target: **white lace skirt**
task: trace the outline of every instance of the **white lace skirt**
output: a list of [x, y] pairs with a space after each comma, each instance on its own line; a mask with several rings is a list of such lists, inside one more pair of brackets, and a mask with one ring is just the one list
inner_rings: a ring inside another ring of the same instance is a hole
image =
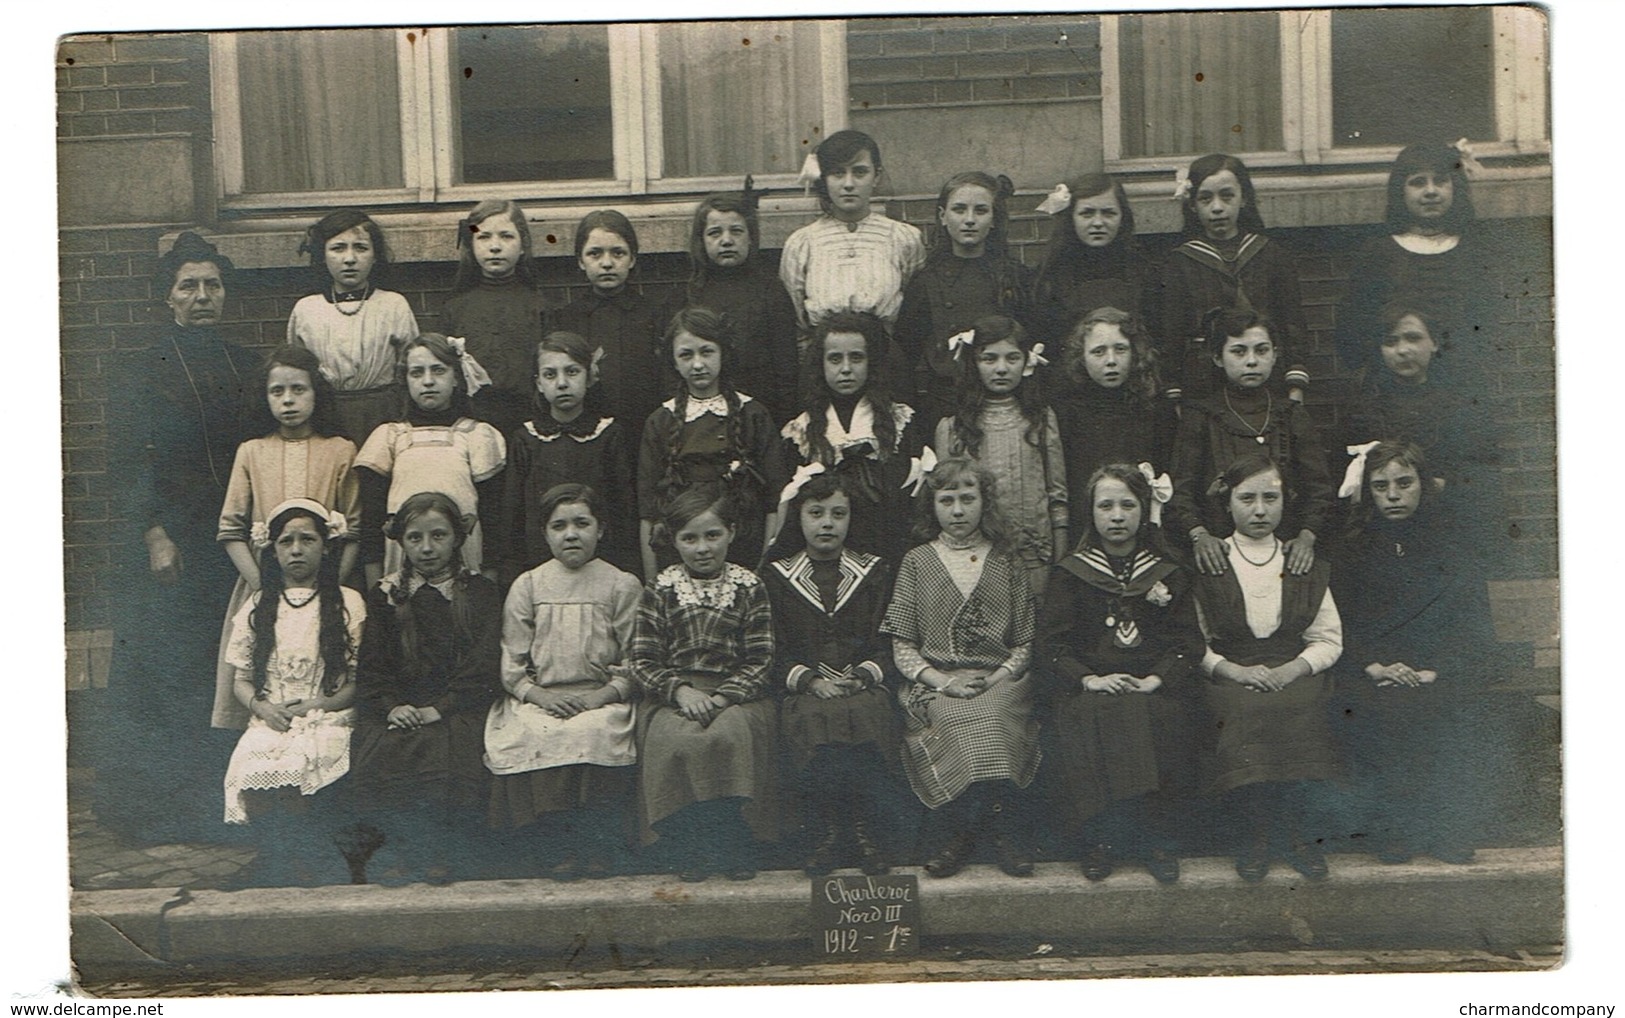
[[352, 709], [333, 712], [315, 711], [295, 719], [287, 732], [276, 732], [255, 716], [235, 747], [224, 780], [225, 802], [224, 821], [229, 824], [247, 824], [243, 792], [297, 786], [303, 795], [311, 795], [342, 777], [349, 770]]

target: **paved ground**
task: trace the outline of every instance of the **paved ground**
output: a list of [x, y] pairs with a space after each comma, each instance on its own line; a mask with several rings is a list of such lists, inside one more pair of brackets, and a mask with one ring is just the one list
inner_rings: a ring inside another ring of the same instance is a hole
[[419, 971], [256, 976], [252, 973], [187, 977], [183, 974], [158, 980], [129, 979], [81, 984], [85, 994], [123, 998], [255, 995], [450, 992], [605, 988], [943, 981], [991, 981], [1017, 979], [1137, 978], [1164, 976], [1261, 975], [1339, 973], [1485, 971], [1531, 971], [1551, 968], [1562, 961], [1556, 950], [1505, 955], [1473, 950], [1350, 951], [1303, 950], [1108, 956], [1083, 956], [1044, 951], [1044, 944], [1027, 957], [971, 958], [951, 954], [900, 961], [836, 964], [759, 964], [727, 968], [706, 961], [682, 966], [656, 964], [647, 959], [628, 959], [621, 967], [599, 970], [567, 967], [493, 968], [468, 965], [467, 959], [421, 962]]
[[76, 890], [101, 890], [147, 887], [213, 887], [235, 874], [253, 858], [254, 850], [248, 846], [168, 844], [141, 847], [125, 843], [98, 824], [90, 804], [90, 784], [95, 778], [91, 768], [70, 768], [68, 774], [69, 808], [70, 881]]

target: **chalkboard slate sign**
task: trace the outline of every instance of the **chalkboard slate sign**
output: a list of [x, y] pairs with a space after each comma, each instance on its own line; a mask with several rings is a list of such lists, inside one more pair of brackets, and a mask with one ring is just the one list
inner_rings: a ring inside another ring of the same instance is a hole
[[814, 950], [820, 957], [848, 957], [913, 955], [918, 953], [921, 929], [918, 877], [914, 875], [855, 876], [831, 875], [811, 880], [811, 908]]

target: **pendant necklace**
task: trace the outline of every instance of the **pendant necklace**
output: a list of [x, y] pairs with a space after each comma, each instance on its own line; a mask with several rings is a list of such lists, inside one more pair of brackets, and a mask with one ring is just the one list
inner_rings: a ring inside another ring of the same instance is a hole
[[[1131, 575], [1132, 565], [1132, 559], [1125, 559], [1121, 568], [1113, 560], [1113, 556], [1107, 556], [1107, 562], [1120, 586], [1125, 591]], [[1114, 602], [1114, 606], [1109, 611], [1104, 623], [1106, 628], [1115, 629], [1118, 621], [1116, 616], [1121, 604], [1121, 597]]]
[[1273, 407], [1273, 398], [1271, 393], [1266, 389], [1266, 411], [1263, 425], [1255, 429], [1232, 405], [1229, 394], [1228, 387], [1223, 390], [1224, 399], [1229, 410], [1253, 436], [1256, 443], [1262, 445], [1266, 443], [1266, 435]]
[[[351, 297], [347, 294], [343, 297], [339, 294], [335, 283], [332, 289], [332, 303], [342, 316], [352, 317], [363, 312], [372, 291], [370, 284], [363, 288], [359, 298]], [[357, 305], [355, 310], [349, 311], [344, 310], [344, 303], [353, 303]]]

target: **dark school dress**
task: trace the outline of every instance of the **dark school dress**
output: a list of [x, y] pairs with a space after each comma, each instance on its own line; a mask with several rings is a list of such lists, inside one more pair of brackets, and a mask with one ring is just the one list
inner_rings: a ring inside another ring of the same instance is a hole
[[794, 306], [773, 269], [758, 254], [740, 268], [707, 266], [704, 282], [687, 290], [686, 307], [703, 307], [721, 314], [733, 333], [736, 362], [728, 367], [735, 386], [760, 398], [780, 426], [795, 414], [798, 403], [798, 327]]
[[[368, 613], [357, 662], [358, 714], [351, 765], [361, 808], [385, 813], [406, 810], [423, 820], [440, 821], [484, 814], [490, 777], [483, 764], [485, 720], [491, 703], [502, 690], [499, 674], [501, 649], [502, 597], [494, 583], [476, 574], [464, 574], [436, 586], [413, 576], [403, 588], [400, 574], [391, 574], [369, 593]], [[416, 728], [388, 728], [388, 712], [401, 705], [436, 708], [442, 720]]]
[[472, 289], [453, 295], [441, 310], [441, 333], [466, 339], [466, 350], [491, 377], [492, 382], [471, 397], [471, 416], [494, 425], [501, 434], [508, 435], [534, 413], [536, 343], [542, 338], [544, 301], [534, 287], [516, 275], [497, 280], [482, 277]]
[[[1081, 825], [1117, 801], [1157, 792], [1175, 796], [1196, 787], [1200, 696], [1193, 670], [1204, 650], [1188, 573], [1175, 563], [1145, 549], [1118, 560], [1086, 544], [1057, 565], [1048, 584], [1039, 619], [1039, 655], [1053, 703], [1052, 724], [1058, 752], [1055, 767], [1063, 814], [1070, 824]], [[1151, 693], [1107, 694], [1082, 689], [1083, 676], [1118, 674], [1159, 676], [1163, 684]]]
[[[1210, 790], [1217, 793], [1260, 782], [1288, 782], [1332, 779], [1339, 775], [1339, 760], [1328, 717], [1332, 684], [1328, 672], [1302, 676], [1278, 691], [1260, 692], [1233, 681], [1210, 676], [1203, 689], [1215, 732]], [[1327, 596], [1330, 567], [1328, 556], [1320, 555], [1309, 572], [1300, 576], [1281, 570], [1281, 622], [1270, 637], [1257, 638], [1247, 624], [1244, 591], [1234, 566], [1219, 576], [1193, 575], [1194, 589], [1208, 633], [1207, 648], [1236, 665], [1277, 667], [1299, 657], [1306, 645], [1305, 634], [1316, 619]]]
[[[1326, 537], [1335, 492], [1318, 434], [1307, 410], [1294, 401], [1255, 390], [1242, 391], [1228, 386], [1219, 393], [1184, 405], [1175, 438], [1172, 475], [1174, 491], [1168, 506], [1163, 527], [1179, 541], [1188, 544], [1190, 530], [1200, 524], [1216, 537], [1232, 531], [1228, 511], [1205, 493], [1232, 463], [1244, 456], [1267, 453], [1281, 466], [1290, 495], [1278, 532], [1288, 538], [1307, 528], [1319, 538]], [[1260, 431], [1247, 421], [1264, 419], [1265, 410], [1268, 418]]]
[[962, 368], [946, 345], [947, 338], [972, 328], [979, 319], [989, 315], [1005, 315], [1032, 329], [1031, 295], [1033, 271], [1014, 259], [987, 254], [974, 258], [960, 258], [947, 251], [934, 254], [907, 285], [894, 337], [914, 373], [913, 380], [894, 379], [891, 384], [894, 393], [902, 393], [909, 384], [924, 398], [923, 413], [932, 421], [955, 413], [957, 385]]
[[1414, 384], [1401, 381], [1384, 369], [1375, 369], [1346, 409], [1342, 447], [1333, 450], [1334, 458], [1344, 455], [1348, 446], [1384, 440], [1413, 442], [1424, 451], [1428, 476], [1444, 481], [1443, 491], [1428, 490], [1437, 497], [1440, 510], [1461, 529], [1466, 547], [1489, 547], [1503, 536], [1503, 489], [1496, 417], [1488, 401], [1471, 393], [1446, 367], [1435, 361], [1426, 382]]
[[[710, 485], [717, 493], [729, 492], [741, 512], [741, 521], [729, 551], [729, 561], [754, 569], [764, 555], [765, 517], [777, 509], [777, 498], [788, 480], [776, 430], [767, 408], [747, 394], [740, 393], [739, 420], [731, 424], [725, 396], [701, 400], [673, 398], [656, 409], [645, 421], [639, 455], [637, 477], [637, 507], [640, 520], [657, 521], [670, 500], [695, 485]], [[730, 427], [737, 427], [743, 449], [736, 451], [730, 439]], [[674, 560], [674, 553], [662, 548], [662, 564]]]
[[[878, 632], [890, 591], [891, 569], [878, 557], [848, 549], [836, 560], [815, 561], [804, 552], [771, 563], [762, 573], [772, 606], [776, 649], [771, 682], [786, 693], [779, 713], [782, 736], [791, 767], [796, 774], [804, 773], [818, 748], [826, 746], [872, 747], [888, 761], [897, 761], [898, 729], [885, 679], [891, 674], [889, 641]], [[807, 683], [817, 675], [820, 663], [835, 669], [849, 668], [865, 683], [863, 690], [841, 698], [825, 700], [806, 692]]]
[[[1484, 686], [1494, 675], [1495, 642], [1483, 574], [1461, 541], [1451, 535], [1425, 503], [1415, 516], [1405, 521], [1375, 520], [1349, 538], [1339, 550], [1333, 584], [1344, 621], [1345, 652], [1340, 664], [1340, 697], [1349, 709], [1336, 715], [1367, 807], [1360, 829], [1371, 835], [1374, 843], [1397, 842], [1418, 848], [1482, 845], [1485, 828], [1493, 823], [1497, 784], [1509, 766], [1503, 722], [1495, 716]], [[1437, 673], [1435, 681], [1418, 687], [1380, 686], [1363, 671], [1369, 664], [1400, 663]]]
[[567, 483], [585, 484], [593, 488], [605, 506], [599, 556], [616, 567], [635, 574], [642, 572], [637, 549], [638, 532], [633, 493], [632, 451], [625, 426], [616, 418], [584, 415], [565, 425], [544, 412], [509, 433], [500, 526], [495, 528], [502, 543], [500, 578], [505, 587], [521, 574], [551, 558], [541, 506], [542, 498], [551, 487]]
[[[227, 604], [237, 573], [215, 539], [237, 447], [264, 420], [264, 395], [256, 389], [258, 358], [210, 329], [169, 324], [156, 329], [150, 347], [122, 355], [106, 374], [127, 384], [132, 395], [108, 401], [108, 467], [113, 514], [124, 523], [116, 532], [117, 594], [110, 622], [116, 636], [108, 689], [82, 695], [71, 737], [84, 742], [95, 770], [95, 808], [99, 821], [125, 836], [147, 841], [213, 838], [220, 830], [222, 776], [238, 733], [210, 728], [220, 613]], [[181, 552], [181, 569], [177, 583], [161, 583], [151, 572], [143, 533], [160, 525]]]
[[[783, 428], [785, 465], [797, 468], [817, 460], [829, 470], [846, 478], [853, 509], [846, 546], [877, 555], [889, 563], [900, 561], [910, 546], [909, 533], [916, 514], [909, 476], [924, 444], [927, 424], [907, 404], [893, 403], [891, 412], [898, 429], [890, 449], [881, 455], [882, 440], [875, 433], [873, 408], [866, 396], [854, 402], [836, 402], [825, 410], [825, 438], [832, 449], [828, 454], [815, 449], [808, 435], [809, 413], [800, 414]], [[781, 529], [799, 526], [799, 520], [781, 520]]]
[[656, 407], [667, 389], [671, 360], [670, 349], [661, 349], [668, 316], [665, 304], [627, 288], [615, 295], [604, 295], [595, 289], [547, 315], [546, 332], [567, 331], [580, 335], [605, 354], [599, 365], [599, 381], [609, 414], [624, 422], [643, 422]]
[[1108, 306], [1136, 315], [1148, 330], [1157, 327], [1156, 305], [1157, 279], [1154, 267], [1137, 242], [1130, 239], [1101, 251], [1090, 248], [1072, 251], [1069, 258], [1039, 270], [1034, 292], [1037, 337], [1059, 351], [1073, 328], [1088, 313]]
[[1337, 309], [1335, 337], [1339, 359], [1348, 370], [1381, 370], [1378, 350], [1385, 331], [1381, 319], [1388, 304], [1404, 305], [1428, 315], [1442, 360], [1451, 366], [1462, 381], [1479, 386], [1488, 363], [1494, 356], [1501, 298], [1494, 285], [1498, 276], [1481, 226], [1465, 229], [1451, 250], [1422, 255], [1406, 249], [1389, 233], [1366, 239], [1353, 259], [1347, 296]]
[[1086, 378], [1082, 383], [1069, 381], [1052, 391], [1051, 402], [1060, 435], [1068, 485], [1069, 533], [1078, 538], [1093, 531], [1093, 519], [1088, 481], [1095, 470], [1107, 464], [1122, 463], [1133, 465], [1149, 462], [1157, 475], [1170, 469], [1174, 433], [1177, 423], [1172, 402], [1165, 399], [1148, 399], [1124, 386], [1109, 389]]
[[1306, 386], [1309, 380], [1301, 359], [1306, 332], [1296, 256], [1281, 240], [1258, 233], [1249, 233], [1229, 241], [1189, 240], [1177, 247], [1166, 259], [1160, 288], [1161, 326], [1157, 334], [1165, 387], [1187, 401], [1213, 393], [1224, 384], [1217, 376], [1203, 323], [1210, 311], [1233, 307], [1254, 308], [1267, 314], [1276, 327], [1271, 337], [1277, 349], [1276, 372], [1269, 385], [1283, 395], [1289, 388]]

